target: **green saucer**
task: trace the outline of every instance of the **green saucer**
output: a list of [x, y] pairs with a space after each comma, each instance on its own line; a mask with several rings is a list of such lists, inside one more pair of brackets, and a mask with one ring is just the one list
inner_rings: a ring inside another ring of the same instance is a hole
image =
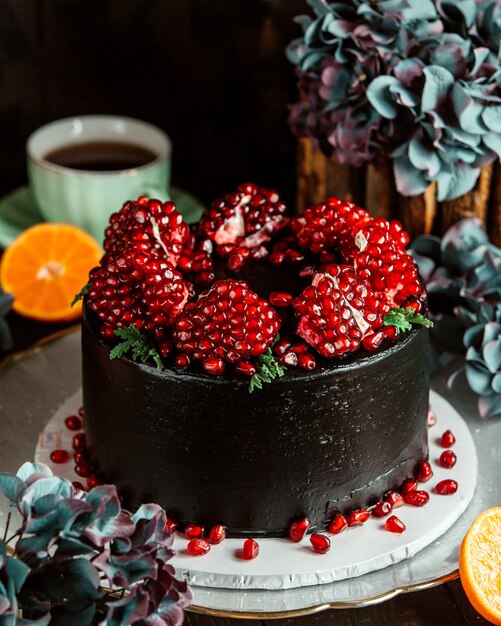
[[[22, 231], [35, 224], [46, 221], [41, 214], [29, 187], [25, 185], [15, 190], [0, 200], [0, 247], [7, 247]], [[173, 186], [170, 192], [171, 198], [187, 223], [193, 223], [198, 222], [205, 208], [200, 201], [187, 192]]]

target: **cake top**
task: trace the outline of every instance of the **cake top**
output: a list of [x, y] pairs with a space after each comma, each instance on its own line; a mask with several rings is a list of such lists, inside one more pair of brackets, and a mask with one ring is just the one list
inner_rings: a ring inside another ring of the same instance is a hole
[[232, 371], [249, 378], [251, 391], [297, 367], [311, 370], [357, 351], [374, 352], [416, 324], [431, 325], [423, 315], [426, 295], [413, 260], [406, 249], [410, 238], [398, 221], [375, 218], [353, 203], [331, 198], [290, 219], [278, 193], [249, 183], [213, 203], [196, 226], [189, 228], [173, 203], [144, 198], [126, 202], [120, 210], [112, 215], [104, 236], [104, 254], [99, 265], [90, 272], [88, 285], [82, 290], [88, 307], [98, 316], [102, 336], [112, 344], [111, 358], [130, 354], [133, 359], [182, 370], [201, 368], [206, 374], [219, 375]]

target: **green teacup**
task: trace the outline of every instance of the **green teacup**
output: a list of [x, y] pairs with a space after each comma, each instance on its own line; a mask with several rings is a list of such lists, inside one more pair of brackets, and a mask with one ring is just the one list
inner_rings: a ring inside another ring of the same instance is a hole
[[119, 209], [125, 201], [143, 195], [164, 200], [168, 199], [171, 167], [171, 142], [164, 132], [151, 124], [131, 118], [105, 115], [89, 115], [60, 120], [47, 124], [33, 133], [27, 142], [28, 175], [33, 195], [43, 216], [49, 221], [70, 223], [81, 227], [101, 242], [110, 215]]

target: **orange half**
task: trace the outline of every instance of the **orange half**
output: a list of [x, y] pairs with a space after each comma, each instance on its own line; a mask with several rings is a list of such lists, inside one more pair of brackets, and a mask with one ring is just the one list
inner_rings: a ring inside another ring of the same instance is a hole
[[37, 320], [47, 322], [57, 322], [70, 321], [79, 317], [81, 313], [81, 301], [70, 307], [74, 297], [88, 281], [89, 271], [98, 264], [102, 254], [100, 246], [89, 234], [75, 226], [59, 223], [42, 223], [29, 228], [16, 238], [4, 253], [0, 268], [0, 283], [3, 289], [14, 296], [13, 310], [22, 315]]
[[459, 569], [462, 585], [469, 600], [478, 613], [493, 624], [501, 626], [501, 507], [497, 507], [486, 510], [478, 516], [463, 540], [460, 551], [459, 562]]

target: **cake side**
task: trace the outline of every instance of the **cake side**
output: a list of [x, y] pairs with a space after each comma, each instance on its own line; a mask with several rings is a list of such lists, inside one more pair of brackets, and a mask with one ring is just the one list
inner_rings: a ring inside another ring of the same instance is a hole
[[427, 412], [428, 406], [427, 329], [421, 328], [374, 354], [361, 353], [355, 361], [341, 362], [310, 372], [289, 374], [263, 387], [257, 394], [249, 395], [246, 381], [171, 370], [160, 371], [124, 358], [109, 361], [110, 348], [100, 337], [91, 315], [85, 314], [82, 334], [85, 425], [89, 455], [99, 476], [118, 485], [128, 506], [134, 508], [143, 502], [158, 501], [181, 526], [192, 521], [202, 523], [207, 527], [220, 522], [228, 527], [228, 535], [286, 536], [290, 523], [298, 517], [308, 516], [314, 529], [324, 529], [336, 511], [345, 512], [375, 503], [386, 491], [400, 486], [405, 479], [415, 475], [418, 462], [427, 456]]

